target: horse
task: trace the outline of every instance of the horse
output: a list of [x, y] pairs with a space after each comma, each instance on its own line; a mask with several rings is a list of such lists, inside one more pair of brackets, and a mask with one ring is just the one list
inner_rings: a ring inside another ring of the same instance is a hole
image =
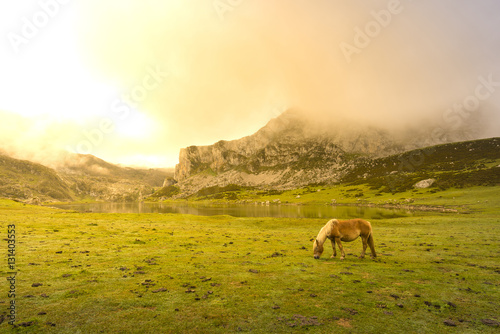
[[314, 242], [313, 247], [314, 258], [319, 259], [324, 250], [323, 245], [327, 238], [330, 239], [333, 249], [332, 259], [336, 256], [336, 250], [335, 245], [337, 242], [341, 255], [340, 260], [344, 260], [345, 256], [344, 250], [341, 241], [350, 242], [356, 240], [360, 235], [362, 240], [363, 248], [360, 258], [364, 258], [366, 248], [369, 246], [371, 251], [371, 257], [373, 260], [376, 256], [374, 245], [374, 240], [372, 234], [372, 228], [370, 222], [362, 219], [341, 220], [333, 219], [326, 223], [326, 224], [320, 231]]

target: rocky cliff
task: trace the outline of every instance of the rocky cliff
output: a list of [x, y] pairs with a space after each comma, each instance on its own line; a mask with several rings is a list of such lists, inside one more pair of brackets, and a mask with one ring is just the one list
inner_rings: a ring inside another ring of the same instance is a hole
[[258, 187], [291, 188], [313, 183], [335, 183], [361, 162], [395, 154], [422, 147], [443, 143], [443, 136], [435, 138], [427, 131], [410, 130], [396, 132], [352, 123], [318, 120], [311, 120], [299, 111], [289, 110], [271, 121], [265, 126], [254, 134], [237, 140], [229, 141], [220, 141], [210, 146], [192, 146], [181, 149], [174, 176], [182, 193], [193, 193], [202, 188], [211, 186], [233, 184]]

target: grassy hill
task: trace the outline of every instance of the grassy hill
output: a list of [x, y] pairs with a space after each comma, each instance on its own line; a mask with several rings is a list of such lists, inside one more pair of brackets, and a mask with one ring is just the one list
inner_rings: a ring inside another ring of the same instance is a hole
[[70, 201], [76, 198], [67, 183], [63, 181], [59, 175], [52, 169], [43, 165], [24, 160], [15, 159], [4, 155], [0, 155], [0, 196], [10, 198], [35, 202], [35, 203], [49, 199], [61, 201]]
[[487, 139], [439, 145], [411, 151], [358, 164], [355, 169], [344, 178], [343, 182], [355, 184], [367, 184], [373, 189], [378, 189], [382, 192], [396, 193], [411, 190], [417, 182], [426, 179], [435, 179], [434, 188], [441, 190], [447, 189], [452, 187], [459, 188], [477, 186], [491, 186], [500, 185], [500, 138]]
[[171, 175], [170, 171], [159, 169], [139, 169], [114, 165], [96, 157], [89, 155], [68, 154], [61, 160], [53, 168], [25, 160], [20, 160], [4, 155], [0, 155], [0, 197], [15, 199], [31, 203], [50, 202], [65, 202], [79, 200], [121, 201], [135, 201], [153, 193], [154, 189], [162, 186], [166, 177]]

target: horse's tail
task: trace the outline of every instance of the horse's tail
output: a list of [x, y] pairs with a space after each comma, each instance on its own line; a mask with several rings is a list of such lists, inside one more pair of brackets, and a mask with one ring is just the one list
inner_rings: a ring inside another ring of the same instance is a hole
[[376, 257], [375, 247], [374, 246], [374, 242], [373, 233], [371, 232], [368, 238], [368, 240], [367, 240], [373, 257]]

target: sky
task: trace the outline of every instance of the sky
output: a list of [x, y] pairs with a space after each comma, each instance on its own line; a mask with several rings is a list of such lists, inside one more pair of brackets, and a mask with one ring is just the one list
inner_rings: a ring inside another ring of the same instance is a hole
[[177, 163], [180, 148], [192, 145], [205, 145], [250, 135], [289, 108], [298, 109], [313, 118], [355, 122], [389, 128], [441, 125], [455, 127], [470, 123], [481, 124], [480, 137], [500, 136], [500, 2], [493, 0], [468, 1], [462, 0], [380, 0], [366, 1], [314, 0], [0, 0], [0, 150], [17, 157], [47, 163], [57, 158], [60, 150], [93, 155], [113, 163], [147, 167], [172, 167]]

